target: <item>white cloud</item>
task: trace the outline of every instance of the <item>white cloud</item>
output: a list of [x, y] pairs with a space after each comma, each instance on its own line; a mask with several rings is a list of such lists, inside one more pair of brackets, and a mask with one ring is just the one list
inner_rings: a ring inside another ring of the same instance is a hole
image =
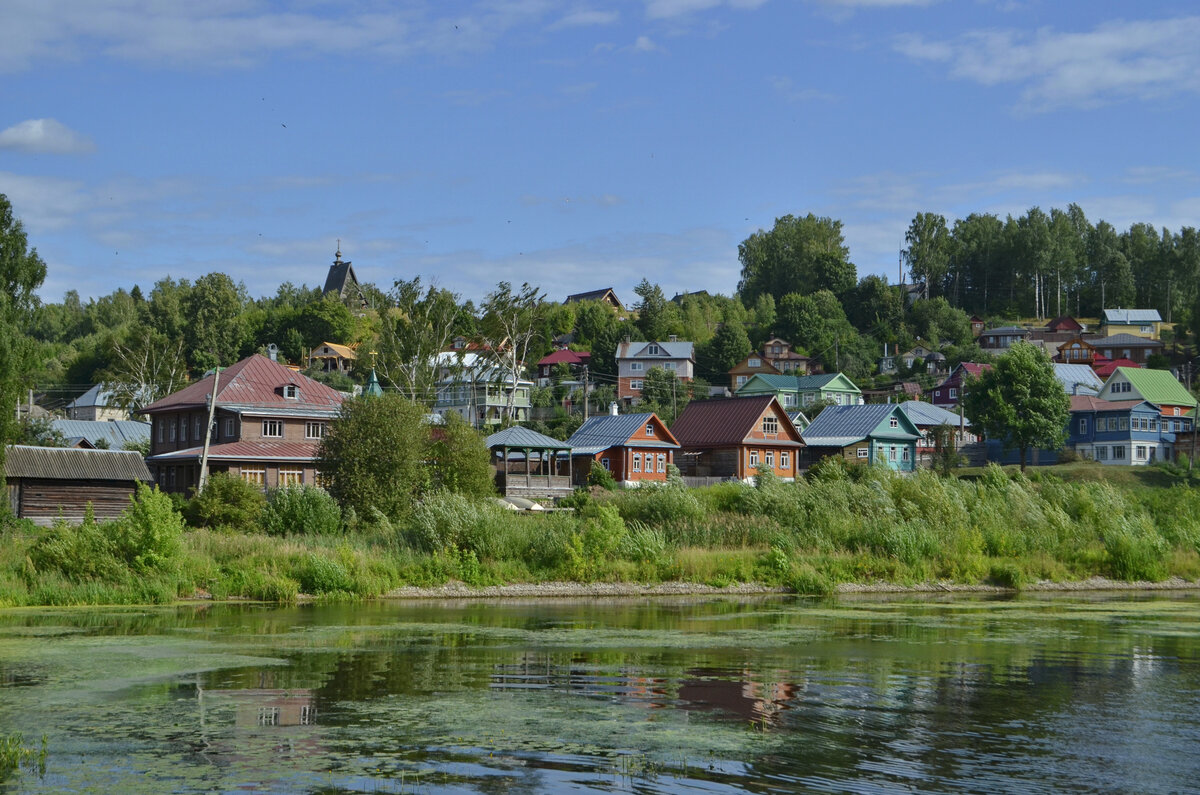
[[590, 9], [578, 9], [565, 15], [549, 26], [550, 31], [568, 28], [600, 26], [612, 24], [618, 21], [619, 13], [615, 11], [601, 11]]
[[931, 41], [917, 35], [898, 38], [895, 49], [913, 59], [947, 64], [951, 75], [986, 85], [1014, 84], [1022, 87], [1021, 109], [1042, 112], [1061, 107], [1089, 108], [1129, 99], [1147, 100], [1200, 91], [1200, 47], [1195, 46], [1200, 34], [1200, 16], [1171, 19], [1109, 22], [1083, 33], [1064, 33], [1045, 28], [1032, 33], [1010, 30], [979, 30], [949, 41]]
[[737, 9], [755, 9], [765, 4], [766, 0], [646, 0], [646, 14], [649, 19], [667, 19], [691, 14], [702, 11], [724, 6]]
[[88, 137], [73, 130], [52, 118], [25, 120], [0, 132], [0, 149], [13, 149], [30, 153], [67, 154], [80, 154], [94, 151], [94, 144]]
[[795, 86], [791, 78], [784, 76], [773, 76], [768, 79], [772, 87], [785, 101], [793, 103], [804, 102], [816, 100], [834, 100], [834, 95], [812, 88], [800, 88]]
[[659, 49], [658, 46], [648, 37], [644, 35], [638, 36], [632, 47], [633, 50], [637, 52], [653, 52]]

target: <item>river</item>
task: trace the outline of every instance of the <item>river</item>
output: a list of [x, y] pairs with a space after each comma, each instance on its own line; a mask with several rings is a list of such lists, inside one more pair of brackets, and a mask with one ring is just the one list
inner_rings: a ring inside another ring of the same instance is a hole
[[46, 773], [22, 770], [1, 787], [16, 792], [549, 793], [579, 791], [656, 793], [783, 792], [1186, 792], [1200, 789], [1200, 596], [1188, 595], [1055, 595], [1011, 598], [847, 597], [821, 601], [787, 597], [461, 602], [409, 602], [294, 606], [236, 605], [0, 611], [0, 732], [20, 731], [31, 746], [47, 735]]

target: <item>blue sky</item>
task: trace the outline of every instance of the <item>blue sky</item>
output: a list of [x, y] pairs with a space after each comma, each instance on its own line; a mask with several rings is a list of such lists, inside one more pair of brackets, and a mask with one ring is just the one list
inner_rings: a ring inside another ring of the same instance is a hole
[[56, 302], [68, 288], [93, 297], [121, 287], [223, 271], [244, 282], [252, 296], [273, 294], [279, 282], [322, 284], [338, 240], [361, 278], [381, 285], [417, 275], [475, 299], [502, 279], [540, 284], [551, 297], [612, 285], [627, 302], [642, 276], [660, 283], [668, 295], [685, 290], [734, 291], [738, 278], [737, 243], [781, 215], [813, 213], [841, 219], [858, 274], [883, 273], [894, 282], [905, 229], [916, 212], [1020, 214], [1028, 208], [1080, 204], [1091, 220], [1194, 227], [1200, 215], [1200, 166], [1195, 142], [1200, 74], [1200, 10], [1193, 3], [1030, 0], [495, 0], [430, 2], [210, 0], [5, 0], [0, 27], [0, 184], [49, 267], [42, 298]]

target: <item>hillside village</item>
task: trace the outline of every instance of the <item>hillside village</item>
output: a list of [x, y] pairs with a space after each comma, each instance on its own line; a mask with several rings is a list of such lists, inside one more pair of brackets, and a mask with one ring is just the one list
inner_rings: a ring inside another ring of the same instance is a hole
[[[1193, 362], [1157, 309], [1104, 308], [1097, 320], [1062, 315], [1040, 322], [992, 321], [951, 306], [944, 297], [927, 298], [925, 285], [892, 287], [878, 277], [866, 277], [840, 301], [829, 290], [754, 299], [681, 292], [668, 300], [660, 287], [644, 279], [629, 306], [609, 286], [551, 301], [535, 287], [503, 284], [478, 308], [445, 290], [399, 280], [388, 294], [358, 280], [352, 264], [337, 251], [320, 290], [283, 284], [274, 298], [248, 303], [227, 275], [211, 274], [192, 284], [163, 279], [146, 298], [136, 287], [83, 305], [75, 298], [42, 308], [34, 334], [65, 339], [90, 325], [106, 339], [108, 366], [92, 371], [101, 381], [59, 406], [55, 390], [31, 390], [19, 408], [33, 445], [139, 450], [150, 477], [165, 491], [189, 495], [201, 484], [201, 471], [226, 472], [264, 490], [319, 482], [315, 461], [322, 437], [347, 397], [397, 392], [427, 407], [434, 429], [451, 412], [486, 435], [501, 493], [518, 498], [556, 499], [587, 483], [594, 467], [627, 485], [665, 480], [672, 466], [692, 485], [754, 478], [762, 469], [792, 480], [827, 456], [908, 472], [949, 455], [957, 465], [1018, 461], [1005, 439], [975, 431], [962, 406], [971, 384], [1017, 343], [1043, 350], [1071, 406], [1061, 445], [1032, 451], [1035, 466], [1077, 456], [1107, 464], [1145, 465], [1190, 454], [1197, 401], [1186, 386]], [[119, 324], [124, 314], [139, 331], [122, 342], [102, 323]], [[867, 310], [882, 322], [867, 330], [849, 319]], [[220, 302], [241, 308], [233, 325], [221, 322]], [[231, 362], [236, 344], [245, 355]]]

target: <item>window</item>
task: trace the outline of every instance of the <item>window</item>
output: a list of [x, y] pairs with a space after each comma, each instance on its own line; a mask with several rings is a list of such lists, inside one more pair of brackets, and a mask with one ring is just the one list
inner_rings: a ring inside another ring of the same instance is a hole
[[898, 418], [892, 416], [889, 420], [889, 428], [898, 428], [899, 425]]
[[859, 447], [856, 452], [859, 459], [865, 459], [869, 457], [869, 447]]
[[888, 453], [888, 457], [890, 461], [895, 461], [897, 457], [896, 453], [897, 453], [895, 446], [889, 446]]
[[188, 429], [189, 424], [186, 417], [181, 420], [180, 425], [180, 441], [187, 441]]
[[629, 381], [631, 382], [629, 384], [631, 390], [638, 390], [640, 391], [643, 387], [643, 380], [639, 379]]
[[769, 468], [773, 470], [774, 468], [774, 450], [767, 450], [764, 455], [765, 465]]
[[639, 372], [643, 371], [644, 367], [643, 362], [630, 362], [630, 370], [634, 372]]
[[241, 468], [240, 472], [241, 480], [261, 487], [265, 487], [265, 469], [253, 469]]
[[1148, 325], [1141, 325], [1140, 329], [1142, 333], [1153, 333], [1153, 327]]
[[200, 441], [201, 439], [201, 435], [202, 421], [200, 417], [196, 417], [194, 421], [194, 432], [193, 436], [195, 440]]
[[258, 713], [258, 726], [272, 726], [277, 725], [279, 719], [280, 711], [278, 707], [260, 707]]
[[1099, 461], [1108, 460], [1108, 446], [1097, 446], [1095, 449], [1095, 459]]
[[164, 431], [165, 419], [159, 418], [156, 423], [157, 429], [157, 442], [161, 444], [164, 440]]
[[736, 386], [740, 387], [745, 384], [749, 377], [742, 375], [738, 375], [740, 376], [736, 376]]
[[642, 472], [642, 458], [641, 453], [634, 453], [633, 456], [632, 472]]
[[954, 400], [957, 396], [957, 388], [949, 388], [949, 398]]
[[611, 471], [611, 463], [609, 458], [605, 457], [606, 458], [602, 458], [600, 462], [603, 468], [607, 471]]
[[785, 394], [783, 397], [783, 406], [786, 408], [794, 408], [796, 405], [796, 396], [792, 394]]
[[177, 467], [170, 467], [168, 471], [168, 486], [171, 488], [175, 487], [176, 483], [177, 471]]
[[1151, 418], [1149, 421], [1149, 430], [1154, 431], [1158, 431], [1158, 422], [1157, 418]]
[[666, 370], [673, 371], [677, 370], [677, 363], [672, 361], [668, 361], [663, 364], [663, 366]]
[[648, 347], [647, 352], [648, 355], [661, 355], [662, 351], [660, 346], [652, 344]]
[[1079, 434], [1087, 434], [1088, 422], [1086, 418], [1081, 418], [1079, 421]]
[[1147, 446], [1143, 445], [1137, 445], [1135, 448], [1135, 457], [1137, 460], [1144, 461], [1147, 459]]
[[266, 419], [262, 421], [262, 437], [283, 438], [283, 422], [279, 420]]
[[778, 418], [774, 416], [767, 416], [762, 418], [761, 429], [762, 429], [762, 433], [771, 435], [778, 434], [779, 428]]
[[935, 397], [941, 397], [941, 390], [935, 390]]
[[762, 363], [761, 359], [757, 358], [749, 358], [747, 365], [752, 368], [760, 368]]
[[758, 450], [750, 450], [748, 456], [749, 466], [752, 468], [756, 468], [759, 463], [759, 454]]
[[814, 401], [814, 393], [808, 392], [803, 394], [803, 405], [807, 406], [812, 404]]
[[305, 433], [306, 439], [319, 439], [324, 437], [326, 432], [326, 424], [322, 422], [313, 422], [311, 421], [306, 423], [306, 431]]
[[315, 709], [312, 705], [303, 705], [300, 707], [299, 724], [305, 726], [314, 724]]
[[1119, 430], [1123, 431], [1128, 430], [1128, 419], [1124, 417], [1119, 419]]
[[303, 484], [303, 470], [299, 468], [285, 468], [281, 467], [279, 470], [278, 486], [281, 487], [299, 485]]
[[172, 419], [170, 423], [169, 430], [169, 442], [175, 442], [177, 437], [177, 420]]
[[781, 451], [780, 456], [780, 468], [784, 470], [790, 471], [790, 451]]
[[902, 461], [907, 463], [910, 459], [910, 450], [905, 446], [902, 450]]
[[1112, 449], [1112, 455], [1113, 459], [1120, 460], [1124, 460], [1126, 456], [1125, 455], [1125, 446], [1121, 445], [1114, 445]]
[[1179, 416], [1182, 410], [1178, 407], [1174, 407], [1173, 410], [1173, 415], [1175, 416]]
[[657, 455], [657, 471], [660, 473], [666, 473], [666, 455], [661, 453]]
[[648, 437], [654, 437], [654, 427], [653, 423], [648, 423], [645, 427], [645, 435]]
[[232, 438], [234, 435], [234, 418], [226, 418], [224, 422], [224, 434], [226, 438]]
[[283, 391], [283, 396], [287, 399], [298, 399], [298, 387], [294, 384], [289, 384], [284, 386]]

